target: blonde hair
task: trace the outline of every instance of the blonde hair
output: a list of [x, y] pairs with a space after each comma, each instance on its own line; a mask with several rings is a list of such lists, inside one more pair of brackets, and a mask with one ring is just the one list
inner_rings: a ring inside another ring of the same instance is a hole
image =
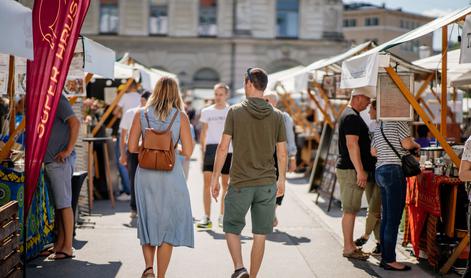
[[179, 111], [183, 111], [183, 101], [179, 91], [178, 85], [175, 79], [168, 77], [161, 77], [158, 81], [153, 92], [148, 101], [145, 108], [154, 107], [156, 116], [159, 119], [163, 121], [167, 118], [170, 113], [172, 108], [175, 108]]

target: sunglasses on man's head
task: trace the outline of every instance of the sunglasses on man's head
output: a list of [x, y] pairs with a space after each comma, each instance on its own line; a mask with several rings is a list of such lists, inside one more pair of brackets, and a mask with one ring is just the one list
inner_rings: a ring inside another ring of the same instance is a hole
[[252, 77], [250, 72], [252, 69], [253, 68], [248, 68], [247, 71], [247, 76], [249, 80], [253, 83]]

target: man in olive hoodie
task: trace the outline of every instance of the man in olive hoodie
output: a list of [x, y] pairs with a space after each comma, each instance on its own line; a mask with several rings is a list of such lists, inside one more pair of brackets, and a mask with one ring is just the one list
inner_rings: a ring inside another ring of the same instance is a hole
[[[227, 195], [225, 197], [225, 212], [223, 222], [223, 229], [226, 235], [226, 240], [234, 265], [235, 270], [231, 277], [236, 278], [248, 278], [249, 274], [243, 265], [240, 237], [241, 232], [245, 225], [245, 217], [250, 207], [252, 220], [252, 230], [254, 241], [251, 254], [250, 277], [255, 278], [259, 271], [264, 254], [266, 235], [272, 232], [275, 209], [275, 197], [284, 195], [287, 149], [284, 122], [282, 113], [274, 108], [264, 100], [263, 95], [268, 81], [266, 72], [259, 68], [250, 68], [246, 71], [244, 87], [247, 99], [241, 103], [231, 107], [226, 118], [224, 132], [217, 150], [211, 184], [212, 197], [217, 201], [219, 194], [220, 186], [218, 181], [231, 141], [233, 148], [232, 163], [230, 173], [230, 183]], [[276, 148], [280, 175], [277, 182], [275, 171], [273, 154]]]

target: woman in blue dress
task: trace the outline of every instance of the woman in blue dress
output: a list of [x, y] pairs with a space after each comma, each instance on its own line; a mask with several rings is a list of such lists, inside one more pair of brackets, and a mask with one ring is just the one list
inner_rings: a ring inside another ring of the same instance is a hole
[[[146, 267], [141, 277], [154, 277], [153, 267], [155, 254], [157, 254], [157, 277], [164, 278], [169, 264], [173, 247], [180, 246], [194, 247], [194, 234], [190, 199], [184, 174], [181, 163], [176, 163], [172, 171], [162, 171], [145, 169], [138, 167], [135, 178], [135, 186], [138, 217], [138, 236], [143, 252]], [[180, 154], [188, 158], [192, 155], [193, 146], [189, 120], [183, 109], [183, 102], [180, 95], [177, 83], [174, 79], [167, 77], [162, 77], [157, 83], [154, 91], [148, 101], [146, 106], [135, 115], [130, 132], [128, 146], [130, 152], [137, 153], [139, 149], [139, 142], [145, 129], [149, 124], [151, 128], [162, 131], [168, 127], [174, 115], [178, 114], [171, 128], [173, 142], [178, 142], [180, 137], [181, 145]], [[149, 123], [145, 117], [144, 111], [148, 112]]]

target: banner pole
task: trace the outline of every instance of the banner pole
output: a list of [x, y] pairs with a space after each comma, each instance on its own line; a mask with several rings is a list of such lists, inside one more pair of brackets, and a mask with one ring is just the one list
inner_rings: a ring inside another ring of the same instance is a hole
[[[23, 200], [23, 249], [22, 256], [23, 278], [26, 278], [27, 275], [26, 275], [27, 253], [27, 223], [26, 218], [28, 214], [26, 212], [25, 202]], [[23, 192], [24, 190], [23, 196], [25, 196], [26, 188], [24, 184], [23, 188]]]

